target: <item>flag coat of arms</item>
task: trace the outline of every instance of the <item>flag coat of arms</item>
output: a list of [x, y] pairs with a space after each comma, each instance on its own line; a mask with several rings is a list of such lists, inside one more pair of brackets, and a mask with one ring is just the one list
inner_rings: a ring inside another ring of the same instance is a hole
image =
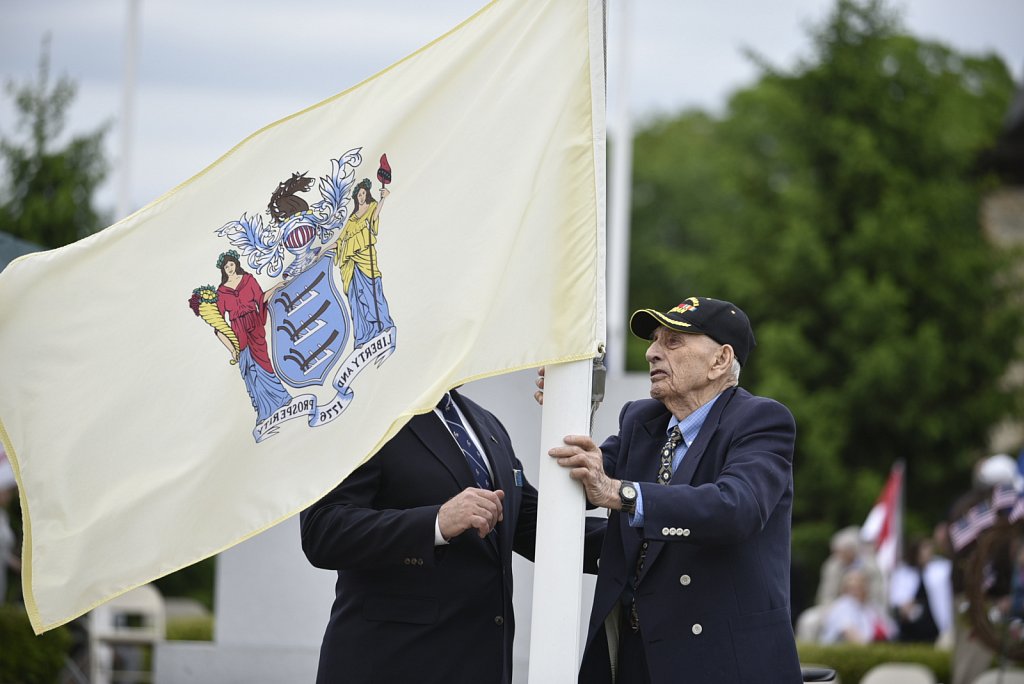
[[598, 3], [581, 0], [495, 0], [437, 41], [343, 93], [256, 132], [188, 182], [112, 227], [64, 248], [21, 258], [0, 273], [0, 377], [0, 433], [17, 475], [25, 521], [24, 586], [29, 616], [37, 633], [61, 624], [119, 594], [221, 551], [301, 511], [330, 490], [416, 414], [428, 411], [449, 388], [471, 380], [529, 367], [592, 358], [603, 344], [604, 83], [602, 14]]

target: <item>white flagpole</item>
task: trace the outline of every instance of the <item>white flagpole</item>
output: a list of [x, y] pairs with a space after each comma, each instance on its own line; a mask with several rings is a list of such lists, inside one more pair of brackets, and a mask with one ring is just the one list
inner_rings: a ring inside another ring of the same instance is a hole
[[613, 111], [614, 137], [610, 160], [611, 176], [609, 223], [608, 294], [610, 316], [608, 323], [609, 344], [606, 365], [610, 374], [617, 377], [625, 372], [628, 279], [633, 141], [631, 114], [628, 94], [630, 13], [632, 0], [618, 1], [617, 19], [614, 25], [617, 85]]
[[529, 683], [576, 682], [580, 656], [579, 652], [585, 499], [582, 487], [568, 476], [568, 472], [547, 455], [547, 449], [560, 444], [566, 434], [589, 434], [592, 361], [588, 360], [546, 367], [544, 401], [541, 429], [541, 450], [539, 474], [539, 496], [532, 611]]
[[139, 8], [140, 0], [127, 0], [127, 17], [125, 38], [120, 130], [120, 147], [119, 184], [116, 205], [116, 219], [120, 220], [130, 214], [132, 205], [131, 196], [132, 156], [133, 158], [132, 142], [134, 123], [134, 106], [138, 44]]
[[[564, 436], [570, 434], [590, 434], [593, 373], [593, 361], [586, 360], [550, 366], [545, 369], [545, 399], [542, 415], [538, 513], [528, 682], [532, 684], [575, 682], [578, 676], [582, 590], [583, 538], [586, 499], [581, 485], [571, 479], [566, 471], [547, 455], [548, 449], [563, 443]], [[605, 0], [589, 0], [593, 128], [598, 252], [596, 295], [596, 323], [600, 344], [598, 352], [604, 353], [604, 335], [606, 322], [605, 239], [605, 184]]]

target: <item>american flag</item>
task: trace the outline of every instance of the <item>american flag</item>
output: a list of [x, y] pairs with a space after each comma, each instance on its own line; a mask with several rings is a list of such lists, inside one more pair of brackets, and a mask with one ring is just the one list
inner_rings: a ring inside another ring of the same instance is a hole
[[1016, 489], [1012, 486], [1007, 484], [1000, 484], [995, 486], [992, 495], [992, 506], [996, 511], [1003, 512], [1013, 507], [1019, 500], [1020, 496]]
[[983, 501], [974, 506], [962, 517], [951, 525], [949, 530], [950, 540], [955, 552], [958, 552], [976, 539], [981, 532], [994, 524], [997, 515], [997, 511], [990, 501]]

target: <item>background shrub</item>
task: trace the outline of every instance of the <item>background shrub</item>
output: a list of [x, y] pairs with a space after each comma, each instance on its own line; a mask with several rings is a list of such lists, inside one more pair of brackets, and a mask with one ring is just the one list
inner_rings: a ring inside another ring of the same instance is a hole
[[844, 644], [827, 646], [807, 643], [799, 643], [798, 648], [801, 661], [804, 665], [814, 664], [832, 668], [837, 671], [842, 684], [857, 684], [866, 672], [876, 665], [893, 662], [916, 663], [926, 666], [934, 673], [938, 682], [951, 682], [951, 653], [946, 650], [937, 649], [929, 644], [878, 643], [866, 645]]
[[58, 627], [39, 636], [34, 634], [24, 607], [19, 605], [0, 605], [0, 684], [54, 684], [63, 665], [72, 641], [71, 633], [64, 627]]

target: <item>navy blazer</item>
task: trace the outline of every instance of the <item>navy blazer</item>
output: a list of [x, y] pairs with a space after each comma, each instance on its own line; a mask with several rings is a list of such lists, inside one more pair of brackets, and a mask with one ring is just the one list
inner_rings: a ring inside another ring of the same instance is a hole
[[313, 566], [338, 571], [335, 599], [321, 649], [317, 683], [477, 682], [510, 683], [514, 627], [511, 556], [514, 551], [532, 560], [534, 553], [538, 492], [523, 478], [517, 486], [514, 471], [523, 471], [506, 430], [495, 416], [456, 392], [451, 393], [490, 458], [496, 488], [505, 491], [503, 521], [483, 540], [472, 528], [439, 548], [434, 546], [435, 519], [441, 505], [467, 487], [476, 486], [467, 460], [440, 419], [433, 413], [416, 416], [371, 458], [324, 498], [301, 514], [302, 547]]
[[620, 432], [602, 444], [606, 472], [615, 478], [640, 482], [644, 509], [644, 527], [630, 528], [627, 515], [613, 512], [608, 522], [579, 682], [601, 684], [611, 681], [604, 621], [619, 600], [635, 566], [643, 540], [650, 542], [644, 569], [640, 574], [636, 600], [649, 671], [654, 684], [682, 681], [692, 684], [802, 682], [789, 608], [791, 514], [793, 497], [792, 464], [796, 423], [784, 405], [733, 387], [719, 396], [668, 486], [654, 483], [671, 414], [660, 401], [644, 400], [626, 404], [620, 415]]

